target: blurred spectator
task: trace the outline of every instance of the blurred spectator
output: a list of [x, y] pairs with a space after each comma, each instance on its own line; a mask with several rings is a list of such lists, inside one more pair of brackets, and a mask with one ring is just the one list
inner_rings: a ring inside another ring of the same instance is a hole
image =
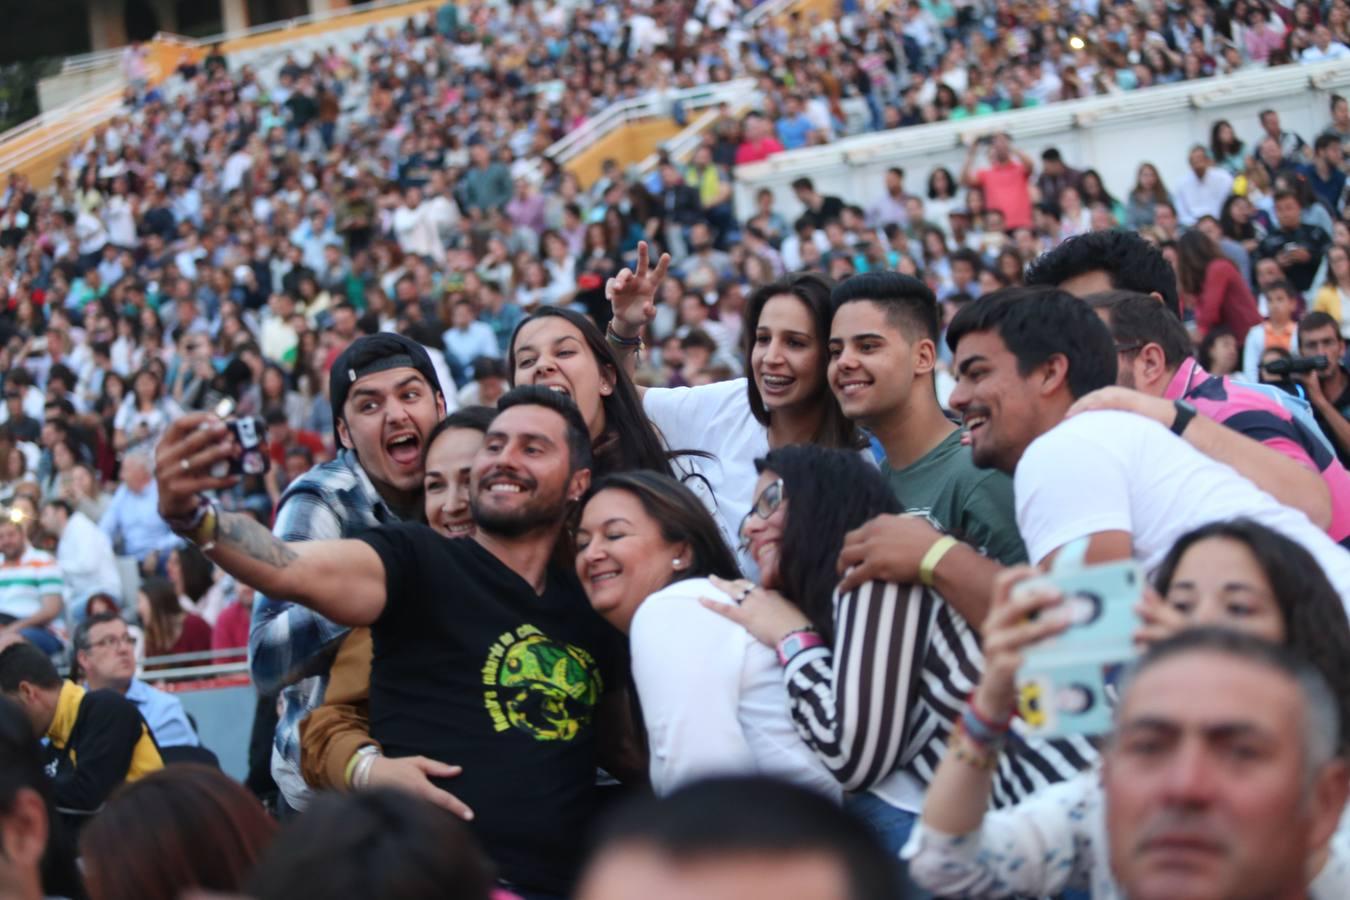
[[135, 704], [159, 747], [199, 746], [199, 739], [179, 699], [136, 678], [136, 640], [125, 621], [116, 613], [105, 612], [89, 615], [77, 629], [73, 642], [80, 679], [89, 691], [110, 690], [122, 695]]
[[8, 699], [0, 698], [0, 770], [6, 774], [0, 782], [0, 829], [6, 836], [6, 851], [0, 858], [0, 883], [15, 898], [79, 897], [83, 889], [82, 877], [77, 867], [74, 841], [62, 830], [53, 799], [53, 786], [44, 766], [43, 751], [23, 708]]
[[461, 407], [477, 405], [494, 406], [499, 398], [509, 386], [508, 373], [505, 362], [499, 358], [487, 356], [479, 356], [474, 359], [471, 368], [472, 380], [461, 388], [457, 398]]
[[1036, 185], [1041, 197], [1050, 202], [1055, 202], [1065, 188], [1077, 188], [1081, 174], [1065, 164], [1059, 150], [1051, 146], [1041, 153], [1041, 170], [1036, 179]]
[[1297, 309], [1295, 296], [1292, 288], [1287, 282], [1276, 282], [1265, 289], [1269, 311], [1266, 321], [1253, 326], [1246, 336], [1243, 349], [1243, 373], [1249, 381], [1259, 382], [1259, 362], [1266, 350], [1276, 348], [1292, 352], [1298, 348], [1296, 313]]
[[95, 522], [65, 499], [58, 497], [44, 502], [41, 515], [42, 528], [57, 539], [56, 561], [59, 566], [65, 590], [65, 600], [77, 625], [83, 619], [86, 602], [92, 595], [103, 593], [118, 596], [122, 593], [122, 583], [111, 541]]
[[887, 169], [884, 180], [884, 194], [868, 209], [867, 224], [876, 230], [892, 224], [903, 226], [908, 224], [909, 216], [906, 202], [909, 196], [904, 190], [905, 171], [897, 166]]
[[288, 824], [261, 857], [248, 885], [247, 894], [257, 900], [287, 900], [302, 895], [313, 900], [344, 900], [350, 896], [379, 897], [389, 900], [487, 900], [494, 894], [491, 867], [466, 827], [448, 812], [402, 790], [380, 789], [355, 793], [325, 793], [317, 795], [305, 815]]
[[822, 195], [818, 192], [809, 178], [802, 177], [795, 180], [791, 185], [795, 195], [805, 208], [802, 217], [810, 220], [815, 228], [822, 229], [829, 223], [839, 219], [844, 210], [844, 203], [839, 197]]
[[1208, 150], [1203, 145], [1194, 145], [1189, 154], [1190, 171], [1175, 184], [1172, 193], [1178, 220], [1182, 226], [1190, 227], [1202, 216], [1217, 216], [1221, 213], [1223, 204], [1231, 191], [1234, 177], [1222, 168], [1214, 166]]
[[[174, 586], [168, 579], [152, 576], [143, 579], [137, 600], [137, 612], [145, 629], [145, 653], [147, 659], [178, 654], [197, 653], [211, 649], [211, 628], [204, 620], [195, 614], [184, 611]], [[159, 664], [156, 668], [176, 667], [183, 664]]]
[[1350, 141], [1350, 106], [1345, 97], [1335, 93], [1331, 98], [1330, 105], [1331, 121], [1323, 133], [1332, 135], [1341, 140], [1343, 145]]
[[1301, 293], [1309, 291], [1331, 239], [1327, 232], [1315, 225], [1305, 224], [1302, 219], [1303, 207], [1297, 194], [1289, 189], [1275, 194], [1275, 222], [1259, 246], [1258, 253], [1261, 257], [1272, 258], [1280, 265], [1290, 283]]
[[89, 691], [59, 676], [51, 660], [34, 645], [21, 641], [0, 650], [0, 693], [23, 708], [35, 732], [45, 738], [46, 769], [53, 774], [53, 798], [62, 815], [75, 829], [101, 810], [109, 796], [123, 782], [133, 782], [163, 767], [162, 758], [150, 732], [133, 703], [114, 691]]
[[863, 823], [807, 789], [764, 778], [717, 778], [695, 783], [668, 796], [632, 802], [612, 817], [578, 890], [580, 900], [619, 900], [644, 893], [679, 900], [701, 897], [766, 897], [807, 896], [821, 900], [887, 900], [904, 896], [899, 867]]
[[783, 152], [784, 148], [778, 139], [772, 136], [770, 123], [761, 115], [751, 114], [746, 117], [743, 124], [744, 138], [736, 151], [735, 160], [736, 165], [745, 165], [762, 161], [772, 155]]
[[1259, 120], [1265, 137], [1275, 142], [1282, 158], [1291, 162], [1302, 162], [1307, 146], [1303, 138], [1293, 132], [1283, 130], [1281, 124], [1278, 112], [1272, 109], [1266, 109], [1259, 113]]
[[134, 557], [147, 574], [163, 571], [168, 552], [183, 543], [159, 516], [157, 487], [152, 476], [152, 461], [142, 453], [131, 453], [124, 459], [121, 468], [122, 482], [113, 495], [98, 525], [121, 554]]
[[249, 791], [219, 771], [199, 764], [169, 767], [122, 789], [80, 834], [81, 857], [90, 900], [173, 900], [196, 892], [229, 895], [239, 892], [276, 831], [275, 823]]
[[1350, 466], [1350, 373], [1343, 362], [1346, 351], [1346, 342], [1341, 336], [1339, 323], [1324, 313], [1312, 312], [1299, 322], [1298, 352], [1303, 357], [1324, 356], [1327, 364], [1315, 372], [1296, 377], [1298, 382], [1306, 392], [1317, 421], [1323, 432], [1331, 441], [1343, 465]]
[[22, 514], [13, 507], [0, 511], [0, 554], [4, 555], [0, 567], [0, 638], [18, 634], [49, 655], [55, 656], [64, 649], [65, 626], [62, 617], [65, 588], [60, 567], [50, 553], [30, 546]]
[[[970, 143], [962, 173], [962, 181], [968, 186], [982, 191], [988, 207], [1003, 214], [1006, 228], [1013, 229], [1032, 225], [1029, 182], [1035, 167], [1032, 161], [1025, 153], [1013, 148], [1010, 137], [1004, 132]], [[982, 147], [987, 147], [988, 165], [980, 170], [973, 169], [977, 154]]]
[[1177, 245], [1177, 283], [1181, 290], [1184, 306], [1193, 313], [1199, 337], [1203, 338], [1210, 328], [1222, 324], [1232, 333], [1245, 335], [1262, 320], [1254, 298], [1234, 264], [1224, 256], [1218, 245], [1199, 229], [1183, 234]]
[[[231, 584], [233, 600], [221, 613], [212, 630], [212, 650], [236, 650], [247, 647], [251, 617], [256, 595], [254, 589], [247, 585], [236, 582], [230, 577]], [[246, 654], [235, 656], [220, 656], [215, 659], [215, 663], [236, 662], [246, 661]]]
[[1333, 134], [1322, 134], [1315, 140], [1313, 162], [1299, 168], [1317, 199], [1335, 216], [1339, 214], [1346, 183], [1346, 175], [1343, 170], [1343, 149], [1341, 140]]
[[1315, 296], [1311, 311], [1326, 313], [1341, 324], [1341, 332], [1344, 337], [1350, 329], [1350, 248], [1342, 244], [1338, 243], [1332, 245], [1327, 252], [1325, 278], [1321, 287]]
[[1305, 64], [1343, 60], [1350, 57], [1350, 48], [1340, 41], [1333, 39], [1330, 29], [1325, 25], [1320, 23], [1314, 27], [1312, 35], [1312, 46], [1305, 48], [1299, 56], [1300, 61]]
[[1209, 149], [1213, 163], [1235, 177], [1243, 171], [1246, 159], [1246, 146], [1237, 136], [1231, 124], [1226, 120], [1217, 120], [1212, 127]]

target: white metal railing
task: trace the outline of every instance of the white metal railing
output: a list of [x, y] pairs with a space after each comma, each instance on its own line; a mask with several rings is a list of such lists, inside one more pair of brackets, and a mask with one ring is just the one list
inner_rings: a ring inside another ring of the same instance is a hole
[[237, 40], [280, 31], [284, 31], [351, 15], [395, 6], [420, 6], [415, 12], [421, 12], [428, 4], [417, 4], [409, 0], [372, 0], [348, 6], [337, 7], [292, 18], [258, 25], [240, 31], [223, 33], [202, 38], [197, 41], [199, 46], [209, 46], [215, 43]]
[[961, 145], [972, 136], [1008, 129], [1018, 139], [1088, 126], [1104, 119], [1151, 118], [1185, 109], [1200, 109], [1241, 100], [1260, 100], [1317, 88], [1350, 84], [1350, 62], [1341, 61], [1305, 66], [1292, 66], [1246, 71], [1204, 80], [1147, 88], [1127, 93], [1047, 104], [1029, 109], [1004, 112], [953, 122], [941, 122], [850, 137], [827, 145], [778, 154], [768, 160], [738, 168], [751, 178], [762, 172], [815, 167], [827, 163], [855, 164], [895, 153], [901, 146], [906, 154]]
[[[719, 118], [720, 112], [716, 108], [708, 107], [675, 136], [661, 144], [658, 150], [650, 154], [635, 166], [635, 173], [639, 176], [646, 175], [656, 168], [663, 152], [674, 162], [680, 163], [687, 162], [701, 143], [703, 132]], [[752, 89], [732, 104], [730, 111], [733, 116], [739, 117], [752, 105], [759, 96], [759, 92]]]
[[799, 208], [789, 186], [798, 177], [810, 177], [822, 192], [851, 197], [869, 197], [887, 167], [900, 166], [921, 182], [939, 166], [954, 171], [964, 163], [967, 145], [976, 136], [1007, 130], [1021, 149], [1032, 155], [1052, 146], [1079, 165], [1094, 168], [1117, 197], [1129, 191], [1142, 160], [1155, 165], [1166, 184], [1186, 174], [1186, 149], [1196, 143], [1207, 144], [1213, 121], [1228, 118], [1239, 132], [1253, 133], [1259, 110], [1272, 106], [1280, 112], [1283, 127], [1309, 136], [1322, 130], [1327, 120], [1326, 93], [1332, 90], [1350, 91], [1350, 61], [1245, 71], [1226, 76], [982, 116], [975, 119], [915, 126], [846, 138], [824, 146], [780, 153], [762, 162], [736, 167], [736, 208], [749, 209], [756, 191], [768, 187], [789, 212]]
[[[123, 108], [119, 92], [110, 89], [95, 91], [72, 103], [22, 124], [0, 136], [0, 172], [8, 172], [44, 154], [55, 144], [77, 138], [87, 130], [111, 119]], [[41, 128], [51, 128], [51, 132], [39, 141], [6, 150], [3, 144], [12, 139]]]
[[[143, 677], [152, 681], [184, 681], [217, 677], [223, 675], [248, 674], [247, 647], [239, 647], [180, 653], [147, 658], [143, 662], [144, 667], [170, 666], [145, 671]], [[215, 662], [220, 659], [231, 659], [235, 657], [242, 657], [229, 662]]]
[[767, 19], [786, 12], [798, 2], [798, 0], [764, 0], [746, 13], [742, 20], [745, 25], [752, 28]]
[[[249, 674], [247, 659], [248, 647], [235, 647], [165, 655], [147, 658], [141, 663], [142, 677], [146, 680], [158, 682], [165, 681], [184, 681], [218, 677], [224, 675]], [[220, 659], [230, 659], [230, 662], [215, 662]], [[63, 674], [69, 674], [69, 669], [64, 669]]]
[[[155, 39], [175, 38], [184, 45], [209, 46], [217, 42], [225, 42], [326, 21], [348, 15], [401, 5], [416, 5], [410, 0], [372, 0], [351, 6], [337, 7], [292, 18], [262, 24], [238, 31], [221, 33], [198, 39], [193, 39], [161, 32]], [[92, 71], [119, 63], [124, 48], [116, 47], [67, 57], [62, 63], [61, 74]]]
[[705, 85], [673, 91], [663, 94], [653, 91], [609, 105], [599, 114], [589, 119], [549, 147], [544, 154], [560, 164], [566, 163], [616, 129], [626, 124], [668, 114], [668, 109], [678, 102], [688, 113], [726, 102], [735, 103], [754, 91], [755, 78], [743, 78], [727, 82]]
[[68, 57], [63, 61], [60, 74], [66, 74], [89, 71], [118, 63], [123, 48], [111, 48]]

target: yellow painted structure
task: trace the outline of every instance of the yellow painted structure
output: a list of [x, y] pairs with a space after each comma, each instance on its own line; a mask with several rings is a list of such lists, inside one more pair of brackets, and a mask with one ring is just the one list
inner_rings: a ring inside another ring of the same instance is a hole
[[[11, 171], [26, 175], [35, 187], [47, 186], [64, 158], [93, 132], [95, 126], [82, 124], [82, 113], [73, 113], [63, 119], [27, 128], [21, 126], [12, 137], [0, 144], [0, 179], [6, 179]], [[283, 28], [223, 42], [221, 49], [226, 56], [244, 50], [296, 41], [318, 34], [365, 25], [376, 25], [391, 19], [405, 19], [424, 10], [434, 11], [437, 5], [433, 0], [413, 1], [350, 14], [289, 28]], [[152, 85], [161, 83], [187, 58], [199, 63], [209, 52], [209, 46], [158, 37], [147, 45]], [[121, 90], [114, 89], [89, 101], [83, 112], [115, 108], [121, 103]]]
[[671, 118], [654, 118], [624, 125], [606, 134], [567, 163], [565, 167], [576, 175], [582, 185], [588, 187], [600, 177], [603, 160], [613, 158], [623, 167], [639, 162], [658, 149], [661, 143], [678, 135], [682, 128]]

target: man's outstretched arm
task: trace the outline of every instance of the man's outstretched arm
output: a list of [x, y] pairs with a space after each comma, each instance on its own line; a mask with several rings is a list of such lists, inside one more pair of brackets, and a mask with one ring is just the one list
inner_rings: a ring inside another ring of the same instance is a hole
[[283, 542], [250, 516], [216, 509], [198, 517], [202, 492], [231, 488], [238, 476], [217, 477], [210, 474], [213, 466], [238, 452], [224, 423], [208, 413], [182, 417], [168, 428], [156, 451], [156, 470], [161, 515], [200, 545], [208, 557], [226, 572], [270, 597], [297, 602], [340, 624], [365, 625], [376, 621], [383, 609], [386, 595], [384, 566], [378, 554], [366, 543], [356, 540]]

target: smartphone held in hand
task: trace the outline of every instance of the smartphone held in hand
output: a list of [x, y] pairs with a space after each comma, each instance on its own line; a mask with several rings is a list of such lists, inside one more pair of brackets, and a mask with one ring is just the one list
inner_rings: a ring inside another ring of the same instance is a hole
[[1118, 682], [1127, 665], [1138, 655], [1132, 639], [1140, 623], [1134, 609], [1143, 596], [1146, 577], [1135, 561], [1122, 561], [1051, 574], [1025, 583], [1019, 589], [1049, 587], [1061, 593], [1061, 602], [1042, 611], [1040, 615], [1060, 617], [1069, 624], [1062, 632], [1026, 649], [1017, 678], [1018, 711], [1030, 735], [1045, 738], [1106, 733], [1111, 729]]

